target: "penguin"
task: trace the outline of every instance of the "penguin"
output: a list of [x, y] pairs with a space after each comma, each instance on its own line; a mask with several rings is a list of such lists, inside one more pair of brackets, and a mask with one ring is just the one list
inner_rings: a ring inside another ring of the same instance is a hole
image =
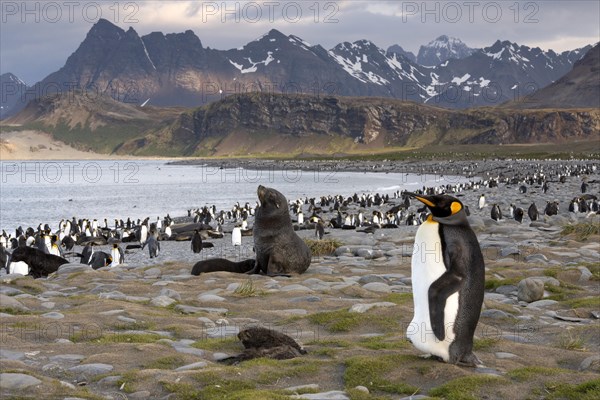
[[99, 252], [94, 252], [91, 257], [89, 265], [94, 269], [97, 269], [105, 267], [110, 265], [113, 261], [111, 255], [107, 253], [102, 251], [97, 251]]
[[124, 253], [122, 249], [117, 243], [113, 243], [111, 251], [112, 262], [109, 266], [114, 267], [116, 266], [124, 263]]
[[202, 249], [202, 239], [198, 229], [195, 229], [191, 241], [191, 248], [194, 253], [200, 253]]
[[241, 246], [242, 242], [241, 228], [238, 226], [237, 226], [233, 228], [232, 233], [232, 245], [235, 246]]
[[144, 224], [142, 225], [141, 226], [139, 232], [139, 240], [140, 244], [144, 245], [147, 240], [148, 236], [148, 227]]
[[315, 237], [316, 237], [320, 240], [322, 240], [325, 233], [324, 230], [324, 225], [322, 221], [320, 220], [319, 219], [315, 225]]
[[528, 217], [529, 217], [531, 221], [537, 221], [539, 217], [539, 212], [535, 203], [533, 203], [529, 206], [528, 211]]
[[571, 212], [575, 213], [579, 212], [579, 199], [575, 198], [569, 203], [568, 211]]
[[298, 220], [298, 225], [303, 225], [304, 223], [304, 216], [302, 211], [299, 211], [297, 216]]
[[547, 216], [557, 215], [559, 210], [559, 206], [558, 202], [554, 201], [555, 202], [547, 202], [544, 212]]
[[81, 254], [80, 263], [83, 264], [90, 264], [94, 251], [94, 247], [93, 249], [94, 244], [95, 243], [91, 242], [84, 247]]
[[61, 247], [61, 243], [57, 235], [52, 235], [50, 239], [51, 239], [51, 245], [49, 249], [49, 254], [52, 254], [57, 256], [62, 257], [63, 255]]
[[411, 264], [414, 308], [414, 316], [407, 330], [407, 336], [416, 348], [449, 363], [470, 366], [477, 366], [482, 364], [473, 352], [473, 337], [479, 318], [484, 296], [485, 265], [480, 246], [475, 234], [469, 225], [463, 204], [457, 198], [447, 195], [422, 196], [412, 193], [406, 193], [428, 206], [430, 213], [426, 220], [417, 230]]
[[502, 219], [502, 213], [499, 206], [496, 204], [494, 204], [491, 210], [491, 218], [496, 221], [498, 221]]
[[74, 239], [70, 236], [66, 235], [61, 241], [61, 246], [63, 246], [64, 247], [66, 251], [71, 251], [73, 248], [75, 244], [75, 243]]
[[6, 249], [3, 241], [0, 241], [0, 269], [5, 268], [8, 274], [8, 268], [9, 264], [10, 254]]
[[514, 218], [517, 222], [522, 223], [523, 218], [524, 214], [524, 210], [521, 208], [519, 207], [515, 209], [514, 214]]
[[157, 240], [153, 235], [150, 235], [142, 246], [142, 251], [146, 245], [147, 247], [148, 245], [150, 259], [158, 256], [158, 252], [160, 251], [160, 244]]
[[485, 205], [486, 204], [485, 195], [483, 194], [481, 194], [480, 198], [478, 203], [479, 209], [482, 209]]

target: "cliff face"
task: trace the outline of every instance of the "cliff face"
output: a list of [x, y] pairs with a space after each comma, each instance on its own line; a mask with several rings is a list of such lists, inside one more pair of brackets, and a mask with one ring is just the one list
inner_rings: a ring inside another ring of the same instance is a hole
[[108, 96], [89, 97], [86, 93], [74, 93], [69, 95], [54, 95], [30, 102], [26, 108], [7, 121], [52, 133], [55, 137], [79, 148], [111, 153], [147, 155], [186, 156], [238, 155], [275, 153], [292, 155], [301, 153], [326, 154], [393, 147], [423, 147], [428, 145], [565, 143], [571, 141], [600, 139], [600, 109], [582, 109], [562, 110], [550, 109], [520, 110], [504, 108], [481, 108], [461, 111], [437, 108], [416, 103], [380, 98], [321, 97], [301, 95], [248, 94], [232, 96], [196, 109], [143, 107], [121, 103]]
[[[600, 110], [527, 110], [481, 109], [465, 111], [455, 111], [386, 99], [356, 99], [346, 98], [252, 94], [228, 97], [223, 100], [180, 115], [172, 125], [146, 136], [144, 143], [126, 143], [121, 150], [133, 153], [145, 152], [144, 148], [150, 145], [154, 148], [178, 148], [186, 155], [200, 154], [207, 155], [234, 153], [242, 148], [251, 153], [266, 151], [276, 152], [283, 138], [286, 142], [285, 147], [292, 150], [307, 150], [311, 143], [329, 143], [329, 147], [320, 149], [323, 154], [333, 150], [331, 143], [351, 148], [376, 148], [392, 146], [408, 146], [419, 147], [434, 144], [498, 144], [562, 142], [576, 140], [598, 139], [600, 135]], [[310, 147], [311, 153], [320, 150]], [[234, 135], [236, 140], [225, 140]]]

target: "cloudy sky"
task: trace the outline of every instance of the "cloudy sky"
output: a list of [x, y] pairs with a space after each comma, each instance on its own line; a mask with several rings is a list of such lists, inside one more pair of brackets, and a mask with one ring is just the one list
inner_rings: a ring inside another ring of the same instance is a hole
[[12, 72], [30, 85], [63, 66], [68, 56], [76, 50], [93, 24], [101, 17], [125, 29], [131, 26], [142, 36], [154, 31], [181, 32], [190, 29], [198, 35], [205, 47], [224, 49], [239, 47], [274, 28], [286, 34], [294, 34], [313, 44], [319, 44], [329, 49], [341, 42], [368, 39], [385, 49], [393, 44], [399, 44], [407, 50], [417, 53], [420, 46], [443, 34], [459, 38], [470, 47], [483, 47], [491, 45], [497, 39], [508, 40], [532, 47], [565, 51], [600, 41], [600, 4], [597, 0], [581, 1], [556, 0], [536, 1], [476, 1], [472, 0], [444, 1], [371, 1], [347, 0], [327, 1], [308, 0], [302, 1], [273, 0], [257, 1], [138, 1], [11, 1], [1, 0], [0, 5], [0, 73]]

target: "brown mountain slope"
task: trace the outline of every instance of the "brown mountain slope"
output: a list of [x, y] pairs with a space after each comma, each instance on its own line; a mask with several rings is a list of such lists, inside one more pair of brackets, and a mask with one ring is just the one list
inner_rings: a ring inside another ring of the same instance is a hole
[[6, 121], [7, 124], [19, 125], [53, 134], [55, 138], [82, 150], [91, 150], [103, 153], [112, 153], [125, 141], [142, 136], [159, 125], [171, 123], [183, 110], [179, 109], [147, 107], [141, 107], [117, 101], [106, 95], [100, 95], [95, 93], [74, 91], [67, 93], [51, 95], [33, 100], [19, 113]]
[[434, 145], [565, 143], [572, 141], [597, 140], [600, 134], [600, 109], [555, 110], [550, 109], [520, 110], [501, 108], [481, 108], [461, 111], [438, 108], [399, 100], [375, 98], [321, 97], [303, 95], [274, 95], [253, 93], [226, 97], [222, 100], [196, 109], [182, 109], [141, 107], [120, 103], [107, 96], [93, 97], [81, 93], [46, 97], [30, 103], [27, 108], [8, 122], [50, 133], [56, 138], [81, 149], [107, 153], [142, 155], [177, 156], [265, 155], [297, 155], [302, 153], [328, 155], [345, 152], [404, 147], [422, 147]]

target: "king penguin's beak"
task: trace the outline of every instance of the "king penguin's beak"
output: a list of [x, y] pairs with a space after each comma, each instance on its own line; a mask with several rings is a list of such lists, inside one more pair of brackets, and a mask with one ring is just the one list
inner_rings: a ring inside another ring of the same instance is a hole
[[424, 204], [429, 207], [435, 207], [435, 204], [430, 200], [429, 196], [423, 196], [410, 192], [405, 192], [404, 194], [410, 197], [412, 197], [418, 200]]

